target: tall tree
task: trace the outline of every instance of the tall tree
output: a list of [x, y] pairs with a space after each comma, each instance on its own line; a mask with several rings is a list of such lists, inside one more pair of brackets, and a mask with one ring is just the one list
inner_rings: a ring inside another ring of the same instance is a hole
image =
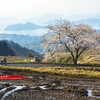
[[77, 64], [78, 59], [82, 53], [88, 49], [93, 48], [95, 46], [96, 46], [97, 41], [96, 40], [94, 37], [94, 36], [96, 32], [94, 29], [89, 26], [84, 24], [76, 25], [73, 24], [66, 20], [59, 20], [61, 21], [57, 21], [57, 23], [53, 25], [48, 26], [48, 31], [43, 38], [43, 44], [42, 42], [43, 52], [48, 52], [49, 50], [49, 54], [51, 51], [51, 55], [56, 54], [57, 56], [57, 53], [62, 52], [69, 52], [71, 54], [73, 61], [74, 64]]

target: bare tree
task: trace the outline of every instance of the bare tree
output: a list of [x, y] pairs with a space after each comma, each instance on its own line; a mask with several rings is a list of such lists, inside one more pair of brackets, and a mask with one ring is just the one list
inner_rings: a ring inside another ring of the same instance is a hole
[[51, 51], [52, 56], [55, 52], [57, 55], [57, 51], [58, 53], [61, 52], [69, 52], [71, 54], [73, 61], [74, 64], [77, 64], [78, 59], [82, 53], [88, 49], [92, 48], [93, 47], [97, 45], [95, 45], [97, 42], [95, 38], [94, 37], [95, 32], [96, 34], [95, 30], [90, 27], [90, 26], [82, 24], [78, 25], [71, 24], [69, 21], [65, 20], [59, 20], [61, 21], [56, 21], [58, 22], [54, 25], [52, 25], [48, 26], [48, 31], [43, 38], [43, 44], [42, 42], [43, 52], [48, 52], [48, 49], [50, 53]]

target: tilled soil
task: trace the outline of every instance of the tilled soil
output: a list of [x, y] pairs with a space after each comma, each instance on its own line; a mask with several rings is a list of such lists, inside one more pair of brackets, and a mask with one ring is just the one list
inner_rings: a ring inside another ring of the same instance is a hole
[[[15, 71], [5, 70], [5, 72], [8, 76], [8, 74], [17, 75], [27, 75], [32, 77], [30, 79], [22, 80], [1, 80], [0, 83], [0, 100], [100, 100], [100, 96], [98, 96], [92, 95], [92, 92], [97, 91], [95, 92], [100, 92], [100, 80], [94, 79], [83, 79], [73, 78], [69, 78], [65, 76], [59, 75], [53, 75], [46, 73], [42, 73], [30, 71]], [[4, 70], [0, 70], [0, 73], [4, 72]], [[18, 89], [16, 89], [16, 87], [21, 87]], [[35, 65], [32, 64], [32, 66], [34, 67]], [[26, 66], [21, 65], [24, 67]], [[8, 92], [8, 96], [7, 94]], [[3, 89], [5, 90], [2, 90]], [[12, 91], [14, 92], [11, 92]], [[39, 64], [37, 66], [38, 66]]]

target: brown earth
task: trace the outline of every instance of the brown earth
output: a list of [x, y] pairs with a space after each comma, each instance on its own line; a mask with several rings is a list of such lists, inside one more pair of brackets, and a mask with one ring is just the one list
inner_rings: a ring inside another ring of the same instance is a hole
[[[0, 83], [0, 90], [1, 90], [6, 87], [11, 87], [12, 85], [12, 88], [7, 88], [9, 89], [2, 92], [0, 92], [0, 96], [1, 100], [5, 93], [15, 88], [13, 87], [15, 86], [26, 86], [26, 87], [20, 90], [17, 90], [11, 93], [2, 100], [100, 100], [100, 96], [96, 97], [90, 96], [88, 96], [88, 90], [97, 91], [95, 90], [100, 91], [100, 80], [96, 79], [87, 79], [73, 78], [69, 78], [65, 76], [59, 75], [54, 75], [46, 73], [42, 73], [30, 71], [22, 71], [4, 70], [0, 70], [0, 74], [1, 73], [8, 75], [10, 74], [15, 75], [27, 75], [32, 77], [30, 79], [22, 80], [1, 80]], [[38, 64], [38, 65], [29, 64], [23, 65], [24, 64], [19, 65], [21, 64], [17, 65], [20, 66], [27, 67], [31, 65], [31, 67], [42, 67], [42, 66]], [[46, 88], [44, 89], [40, 88], [40, 86], [44, 86]], [[12, 65], [9, 64], [8, 66], [14, 66], [14, 64]], [[36, 87], [34, 88], [30, 88], [34, 86]]]

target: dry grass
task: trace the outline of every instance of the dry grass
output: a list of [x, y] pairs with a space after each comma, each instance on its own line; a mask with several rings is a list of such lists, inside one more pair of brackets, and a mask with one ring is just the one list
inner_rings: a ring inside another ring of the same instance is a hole
[[100, 91], [93, 91], [92, 94], [94, 96], [100, 96]]
[[[5, 56], [7, 60], [7, 63], [18, 63], [27, 62], [27, 61], [25, 57], [19, 57], [15, 56], [17, 57], [13, 56]], [[4, 56], [0, 56], [0, 60], [4, 58]]]
[[[89, 51], [87, 51], [83, 53], [78, 59], [78, 64], [100, 64], [100, 54], [99, 54], [95, 52]], [[57, 58], [55, 58], [55, 57], [50, 60], [46, 61], [48, 62], [53, 63], [56, 62], [54, 63], [68, 64], [73, 64], [72, 55], [71, 57], [70, 53], [59, 53], [59, 57]]]
[[26, 67], [12, 67], [4, 66], [0, 66], [0, 69], [6, 69], [13, 70], [28, 71], [34, 71], [43, 73], [46, 72], [51, 74], [55, 74], [64, 75], [69, 77], [82, 78], [97, 78], [98, 79], [99, 78], [100, 80], [100, 67], [62, 67], [58, 66], [54, 67], [42, 67], [38, 68]]

